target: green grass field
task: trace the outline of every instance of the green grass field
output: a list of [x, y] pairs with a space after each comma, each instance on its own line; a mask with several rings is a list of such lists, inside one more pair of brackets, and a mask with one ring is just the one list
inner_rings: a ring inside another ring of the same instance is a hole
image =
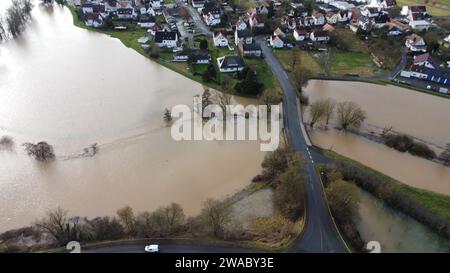
[[373, 76], [374, 69], [377, 69], [373, 62], [369, 54], [367, 53], [342, 52], [336, 52], [338, 53], [333, 54], [333, 58], [332, 62], [331, 71], [332, 75], [357, 74], [361, 76]]

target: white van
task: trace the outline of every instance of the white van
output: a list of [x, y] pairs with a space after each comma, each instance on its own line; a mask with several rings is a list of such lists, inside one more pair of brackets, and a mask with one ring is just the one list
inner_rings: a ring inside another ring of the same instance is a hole
[[159, 245], [155, 244], [151, 244], [153, 245], [149, 245], [145, 246], [145, 251], [149, 253], [154, 253], [159, 252]]

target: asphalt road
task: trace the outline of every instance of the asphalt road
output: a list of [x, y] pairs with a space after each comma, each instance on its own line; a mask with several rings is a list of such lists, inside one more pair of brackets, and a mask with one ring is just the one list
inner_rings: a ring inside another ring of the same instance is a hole
[[400, 61], [393, 70], [389, 72], [388, 78], [389, 80], [393, 80], [405, 67], [407, 63], [407, 51], [406, 47], [403, 47], [401, 51], [401, 57]]
[[[297, 98], [296, 91], [292, 85], [288, 75], [278, 60], [274, 55], [271, 49], [267, 47], [263, 38], [259, 36], [256, 41], [260, 43], [267, 63], [279, 81], [283, 92], [283, 98], [284, 124], [289, 142], [294, 150], [304, 155], [306, 159], [307, 187], [307, 204], [306, 208], [307, 220], [304, 233], [290, 250], [290, 252], [333, 253], [348, 252], [340, 239], [324, 200], [322, 185], [316, 172], [314, 165], [321, 162], [326, 162], [327, 160], [322, 154], [311, 146], [307, 145], [307, 136], [303, 135], [301, 126], [301, 113]], [[160, 245], [161, 252], [202, 253], [237, 253], [254, 252], [256, 250], [236, 248], [204, 246], [186, 244], [182, 245]], [[144, 244], [98, 248], [82, 252], [106, 252], [110, 253], [143, 252]]]
[[[207, 246], [187, 244], [159, 244], [160, 253], [255, 253], [255, 250], [251, 249], [238, 248], [226, 247], [221, 247]], [[82, 251], [82, 253], [145, 253], [145, 244], [137, 244], [133, 245], [114, 246], [108, 247], [98, 248]]]
[[342, 244], [336, 231], [324, 199], [322, 186], [316, 173], [314, 165], [318, 162], [325, 160], [321, 154], [312, 147], [307, 145], [305, 138], [302, 133], [301, 126], [301, 111], [297, 111], [302, 107], [296, 103], [298, 103], [296, 92], [289, 79], [289, 76], [273, 53], [271, 49], [267, 47], [266, 43], [262, 37], [258, 37], [257, 40], [260, 44], [267, 63], [279, 81], [283, 92], [283, 104], [285, 128], [289, 142], [294, 149], [305, 156], [307, 164], [306, 169], [308, 177], [307, 190], [307, 220], [306, 229], [303, 235], [291, 250], [293, 252], [323, 252], [327, 253], [334, 252], [348, 252]]

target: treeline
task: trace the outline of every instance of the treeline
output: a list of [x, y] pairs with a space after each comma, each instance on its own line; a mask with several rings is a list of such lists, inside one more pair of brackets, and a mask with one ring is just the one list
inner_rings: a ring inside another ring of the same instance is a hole
[[280, 148], [272, 152], [268, 153], [265, 157], [262, 164], [263, 172], [254, 178], [252, 182], [261, 182], [270, 184], [274, 190], [274, 202], [275, 208], [282, 216], [291, 221], [295, 221], [304, 216], [305, 202], [305, 190], [306, 178], [303, 158], [293, 151], [288, 148]]
[[32, 4], [31, 0], [12, 0], [12, 4], [6, 11], [5, 17], [3, 18], [0, 17], [0, 40], [3, 40], [9, 37], [17, 37], [23, 30], [26, 24], [30, 17], [31, 12], [33, 8], [33, 4]]
[[325, 188], [326, 198], [334, 219], [339, 228], [340, 231], [345, 238], [345, 241], [350, 243], [351, 247], [358, 252], [365, 252], [364, 246], [365, 244], [358, 230], [357, 225], [359, 221], [359, 208], [360, 196], [355, 185], [346, 181], [340, 171], [336, 168], [326, 165], [320, 165], [318, 169]]
[[[399, 210], [407, 215], [428, 226], [445, 238], [450, 239], [450, 221], [443, 216], [435, 213], [421, 203], [413, 195], [409, 193], [407, 186], [395, 182], [385, 177], [375, 175], [359, 167], [338, 159], [336, 165], [329, 165], [325, 168], [321, 169], [322, 176], [326, 182], [329, 177], [333, 177], [337, 173], [342, 176], [343, 180], [353, 183], [377, 197], [393, 208]], [[423, 200], [432, 197], [421, 194]]]

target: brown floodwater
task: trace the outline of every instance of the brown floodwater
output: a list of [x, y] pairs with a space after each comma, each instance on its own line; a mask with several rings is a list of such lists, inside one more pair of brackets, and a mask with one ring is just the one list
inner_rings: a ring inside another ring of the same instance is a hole
[[[178, 104], [192, 105], [193, 96], [203, 93], [202, 86], [143, 57], [131, 49], [126, 48], [119, 40], [74, 27], [69, 9], [55, 6], [51, 9], [36, 6], [33, 12], [33, 18], [23, 35], [17, 39], [0, 44], [0, 135], [12, 136], [15, 144], [12, 150], [0, 151], [0, 231], [27, 225], [44, 215], [46, 211], [58, 207], [69, 210], [70, 214], [91, 217], [114, 214], [117, 209], [128, 204], [137, 211], [152, 210], [172, 202], [179, 202], [188, 214], [192, 215], [200, 210], [202, 202], [208, 198], [220, 198], [235, 192], [249, 183], [252, 177], [260, 171], [260, 164], [264, 155], [257, 141], [174, 141], [162, 119], [163, 110]], [[46, 140], [54, 146], [57, 159], [50, 164], [40, 164], [25, 154], [21, 143]], [[71, 157], [93, 143], [99, 144], [99, 153], [93, 157], [85, 158]], [[235, 98], [239, 103], [246, 104], [254, 102], [247, 99]]]
[[[390, 85], [385, 86], [358, 82], [328, 81], [315, 80], [310, 82], [305, 91], [309, 98], [311, 103], [324, 98], [331, 98], [338, 102], [345, 101], [353, 101], [360, 105], [367, 113], [367, 118], [362, 130], [380, 132], [383, 127], [392, 126], [395, 131], [406, 133], [429, 143], [439, 153], [440, 147], [444, 147], [446, 143], [450, 142], [450, 100]], [[316, 130], [310, 133], [313, 143], [323, 148], [330, 149], [362, 163], [401, 181], [406, 184], [420, 188], [445, 194], [450, 194], [450, 168], [406, 153], [401, 153], [384, 145], [351, 134], [347, 134], [331, 129], [327, 131]], [[308, 120], [307, 113], [303, 119]]]

